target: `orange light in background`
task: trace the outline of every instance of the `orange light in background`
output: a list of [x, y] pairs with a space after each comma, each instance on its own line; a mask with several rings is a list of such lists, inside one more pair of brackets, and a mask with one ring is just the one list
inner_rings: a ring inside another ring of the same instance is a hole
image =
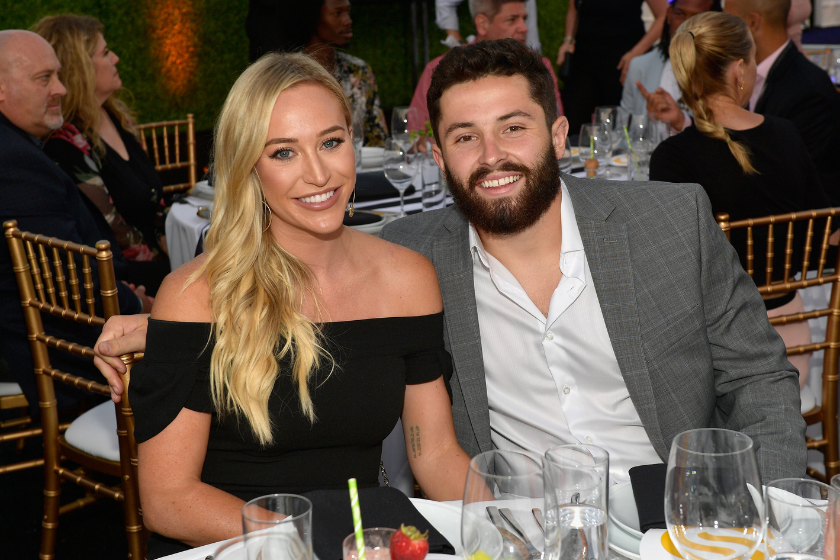
[[150, 0], [148, 10], [153, 50], [161, 70], [163, 84], [173, 95], [182, 96], [189, 92], [193, 84], [197, 68], [197, 27], [194, 0]]

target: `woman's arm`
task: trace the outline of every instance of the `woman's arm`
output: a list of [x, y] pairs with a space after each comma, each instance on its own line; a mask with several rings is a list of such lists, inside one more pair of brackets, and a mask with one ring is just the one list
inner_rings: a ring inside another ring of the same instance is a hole
[[556, 63], [558, 66], [562, 66], [567, 52], [571, 53], [575, 53], [575, 41], [574, 36], [576, 32], [575, 25], [577, 18], [577, 12], [575, 4], [575, 0], [569, 0], [565, 23], [565, 35], [564, 40], [559, 49]]
[[405, 399], [402, 417], [405, 441], [410, 467], [419, 485], [430, 498], [436, 500], [462, 500], [470, 458], [460, 447], [455, 433], [450, 401], [442, 377], [430, 382], [406, 386]]
[[630, 61], [635, 57], [646, 53], [661, 35], [664, 24], [668, 6], [668, 0], [645, 0], [656, 18], [648, 31], [633, 48], [622, 56], [617, 67], [621, 72], [620, 80], [623, 86], [625, 81]]

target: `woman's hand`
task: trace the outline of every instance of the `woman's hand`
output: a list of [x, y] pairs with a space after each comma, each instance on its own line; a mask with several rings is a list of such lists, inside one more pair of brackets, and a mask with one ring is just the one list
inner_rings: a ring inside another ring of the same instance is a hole
[[629, 51], [622, 56], [616, 68], [621, 71], [620, 80], [621, 84], [624, 85], [629, 67], [632, 59], [645, 53], [638, 53], [635, 48]]
[[95, 357], [93, 363], [106, 379], [111, 389], [111, 397], [113, 402], [120, 402], [124, 388], [121, 380], [120, 373], [125, 373], [126, 369], [125, 365], [119, 357], [124, 354], [145, 351], [146, 341], [146, 332], [149, 314], [111, 317], [104, 326], [103, 330], [94, 347]]
[[575, 44], [571, 41], [564, 41], [558, 50], [558, 54], [556, 63], [558, 66], [562, 66], [565, 60], [567, 53], [575, 53]]
[[650, 94], [638, 80], [636, 84], [647, 103], [647, 111], [649, 116], [661, 122], [667, 123], [675, 130], [680, 131], [684, 128], [685, 116], [669, 93], [662, 88], [659, 88], [654, 92]]

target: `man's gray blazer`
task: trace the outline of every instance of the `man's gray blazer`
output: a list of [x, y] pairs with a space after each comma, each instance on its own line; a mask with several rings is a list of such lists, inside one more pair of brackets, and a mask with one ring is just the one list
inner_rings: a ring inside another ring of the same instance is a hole
[[[763, 481], [804, 475], [806, 463], [805, 425], [800, 413], [797, 371], [787, 360], [783, 343], [768, 321], [765, 308], [752, 280], [742, 270], [735, 252], [712, 217], [710, 203], [701, 186], [692, 184], [633, 183], [583, 179], [562, 175], [571, 198], [602, 312], [619, 366], [633, 402], [656, 452], [666, 463], [673, 436], [685, 430], [703, 427], [720, 427], [744, 432], [754, 440]], [[433, 261], [440, 283], [444, 306], [446, 347], [452, 355], [455, 371], [452, 381], [454, 423], [460, 444], [470, 456], [492, 449], [487, 394], [473, 280], [473, 265], [468, 238], [468, 223], [455, 207], [401, 218], [382, 229], [383, 238], [420, 252]]]

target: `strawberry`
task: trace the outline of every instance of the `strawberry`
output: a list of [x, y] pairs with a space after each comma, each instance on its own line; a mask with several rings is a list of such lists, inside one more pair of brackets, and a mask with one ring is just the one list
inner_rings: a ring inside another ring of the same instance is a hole
[[423, 560], [429, 551], [428, 531], [421, 534], [416, 527], [412, 526], [407, 527], [403, 524], [400, 529], [393, 534], [389, 542], [391, 558], [393, 560]]

